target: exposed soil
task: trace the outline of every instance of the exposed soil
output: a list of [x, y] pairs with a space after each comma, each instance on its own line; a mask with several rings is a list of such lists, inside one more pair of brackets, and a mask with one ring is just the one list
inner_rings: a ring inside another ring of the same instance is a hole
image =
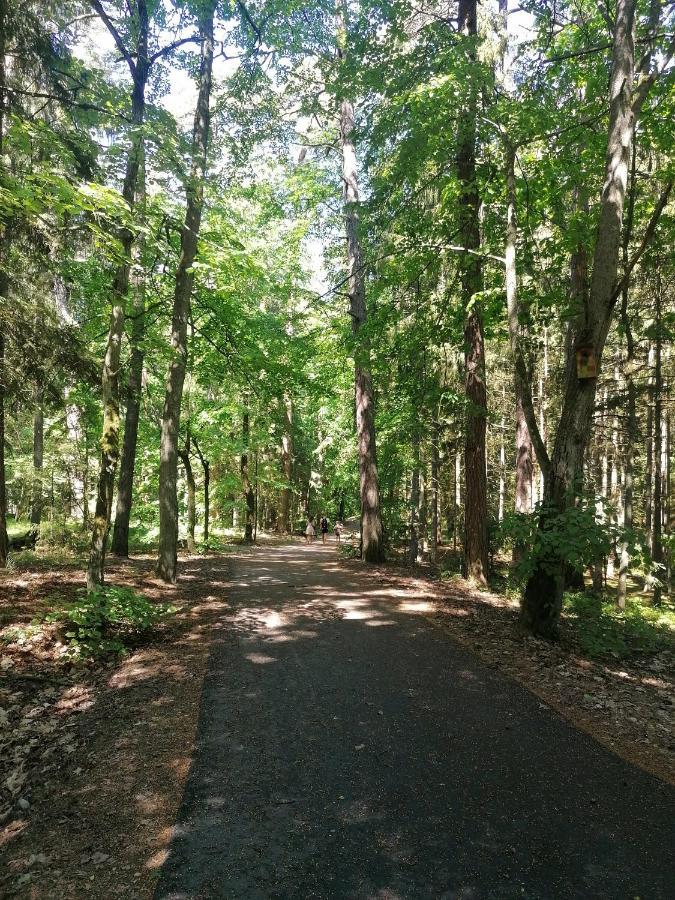
[[[0, 873], [0, 895], [39, 898], [140, 898], [152, 896], [156, 874], [162, 862], [191, 757], [203, 675], [216, 622], [226, 604], [227, 557], [184, 559], [180, 584], [175, 589], [155, 581], [151, 558], [110, 564], [109, 581], [133, 586], [149, 597], [172, 601], [181, 611], [147, 646], [140, 647], [122, 661], [102, 667], [67, 664], [53, 636], [3, 648], [4, 670], [0, 676], [0, 694], [10, 721], [1, 733], [3, 800], [12, 802], [0, 832]], [[80, 570], [36, 574], [8, 573], [2, 578], [2, 592], [11, 599], [17, 621], [29, 622], [47, 596], [73, 594], [84, 581]], [[25, 811], [17, 807], [20, 800], [31, 804]], [[8, 792], [6, 779], [13, 776], [15, 783]]]

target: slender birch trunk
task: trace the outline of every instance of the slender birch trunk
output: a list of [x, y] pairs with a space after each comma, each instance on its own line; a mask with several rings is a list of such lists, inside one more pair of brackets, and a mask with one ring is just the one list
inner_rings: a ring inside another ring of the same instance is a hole
[[173, 354], [168, 373], [161, 427], [159, 492], [160, 526], [157, 572], [162, 579], [171, 583], [175, 582], [177, 573], [178, 510], [177, 505], [177, 465], [182, 395], [186, 372], [188, 351], [188, 318], [194, 277], [193, 266], [196, 257], [203, 207], [210, 120], [210, 102], [214, 48], [214, 25], [215, 3], [211, 0], [203, 7], [200, 20], [201, 56], [198, 95], [193, 131], [191, 171], [186, 189], [187, 201], [184, 224], [181, 231], [181, 251], [176, 278], [173, 309], [171, 345]]

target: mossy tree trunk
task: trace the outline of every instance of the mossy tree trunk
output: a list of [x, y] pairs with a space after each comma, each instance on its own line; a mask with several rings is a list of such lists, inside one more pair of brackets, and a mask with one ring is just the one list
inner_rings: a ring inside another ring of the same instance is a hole
[[[103, 422], [100, 444], [101, 456], [90, 552], [87, 574], [87, 588], [90, 592], [103, 583], [107, 540], [110, 526], [115, 475], [119, 458], [120, 430], [120, 379], [121, 345], [124, 334], [126, 305], [130, 274], [130, 260], [134, 236], [131, 227], [125, 227], [120, 234], [122, 260], [116, 269], [112, 288], [110, 321], [101, 379]], [[143, 132], [145, 113], [145, 96], [150, 67], [148, 52], [148, 12], [145, 0], [141, 0], [137, 5], [137, 32], [134, 58], [127, 52], [126, 57], [132, 77], [132, 113], [131, 144], [127, 159], [122, 195], [130, 211], [134, 209], [142, 164], [144, 143]], [[119, 36], [112, 25], [108, 26], [121, 42]]]
[[193, 132], [191, 170], [186, 188], [187, 202], [184, 222], [181, 232], [181, 249], [175, 284], [171, 336], [172, 359], [169, 366], [161, 425], [159, 490], [160, 526], [157, 572], [160, 578], [170, 583], [175, 582], [177, 574], [178, 509], [177, 504], [177, 466], [182, 396], [187, 367], [188, 345], [188, 320], [194, 274], [193, 266], [197, 253], [198, 239], [202, 215], [210, 120], [210, 102], [214, 49], [214, 25], [215, 3], [210, 0], [202, 9], [200, 21], [201, 55], [198, 95]]

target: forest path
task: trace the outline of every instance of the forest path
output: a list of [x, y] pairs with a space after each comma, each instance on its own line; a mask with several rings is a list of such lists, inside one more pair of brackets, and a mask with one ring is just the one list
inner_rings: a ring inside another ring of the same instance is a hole
[[231, 898], [464, 898], [585, 898], [670, 898], [675, 880], [675, 791], [610, 754], [568, 724], [519, 686], [491, 671], [428, 620], [423, 596], [387, 586], [338, 563], [334, 546], [292, 544], [259, 548], [235, 560], [221, 638], [216, 639], [204, 685], [195, 754], [169, 853], [157, 886], [156, 899]]

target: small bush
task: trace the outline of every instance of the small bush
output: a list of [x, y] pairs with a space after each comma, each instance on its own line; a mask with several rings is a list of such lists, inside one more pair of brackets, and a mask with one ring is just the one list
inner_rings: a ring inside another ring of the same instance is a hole
[[56, 608], [45, 616], [45, 622], [62, 626], [70, 655], [77, 658], [90, 658], [108, 654], [124, 654], [130, 642], [147, 633], [176, 611], [176, 607], [163, 603], [152, 603], [129, 587], [105, 586], [90, 594], [83, 593], [75, 602], [58, 601]]
[[619, 658], [652, 653], [670, 647], [675, 647], [675, 609], [664, 607], [656, 608], [647, 606], [639, 601], [629, 601], [623, 612], [612, 603], [590, 593], [567, 593], [564, 602], [564, 614], [575, 620], [580, 644], [585, 653], [594, 657], [611, 656]]
[[537, 565], [555, 574], [563, 563], [581, 572], [591, 563], [607, 556], [613, 542], [621, 539], [621, 531], [609, 521], [603, 523], [596, 513], [596, 497], [581, 497], [576, 506], [570, 506], [561, 512], [552, 507], [544, 507], [539, 503], [534, 514], [511, 513], [505, 516], [499, 527], [498, 543], [508, 549], [518, 548], [520, 552], [518, 561], [513, 569], [515, 577], [525, 583]]
[[340, 557], [344, 559], [355, 559], [360, 557], [360, 548], [358, 543], [352, 543], [347, 541], [343, 541], [338, 546]]

